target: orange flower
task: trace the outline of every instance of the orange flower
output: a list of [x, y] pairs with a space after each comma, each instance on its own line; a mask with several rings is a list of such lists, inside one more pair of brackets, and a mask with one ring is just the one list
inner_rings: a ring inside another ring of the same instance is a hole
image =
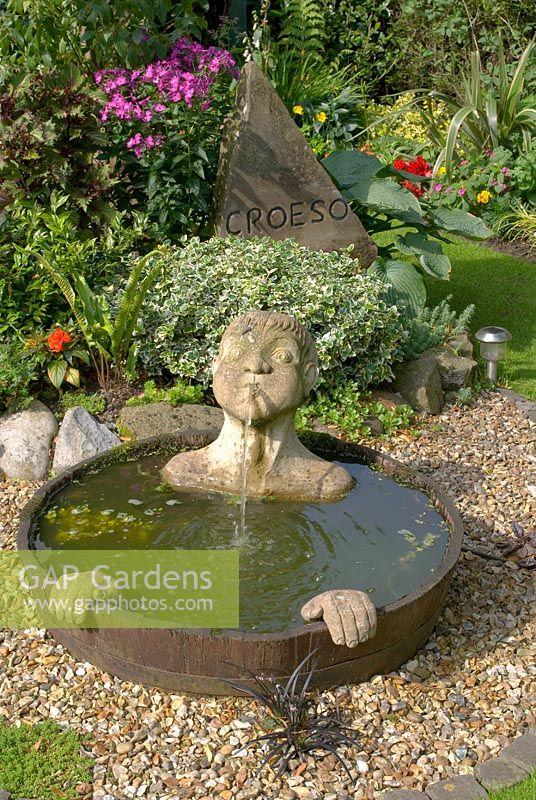
[[72, 341], [71, 336], [66, 332], [60, 329], [55, 329], [48, 337], [47, 342], [50, 349], [54, 352], [61, 352], [63, 349], [63, 345]]

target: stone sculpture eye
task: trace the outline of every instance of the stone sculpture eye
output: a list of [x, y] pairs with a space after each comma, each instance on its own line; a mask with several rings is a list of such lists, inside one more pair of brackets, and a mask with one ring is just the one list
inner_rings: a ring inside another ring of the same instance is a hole
[[273, 354], [273, 358], [278, 361], [282, 363], [291, 363], [293, 359], [292, 354], [288, 350], [284, 350], [280, 349], [281, 350], [276, 350]]
[[230, 357], [235, 359], [241, 356], [241, 348], [237, 346], [235, 346], [231, 348], [230, 353], [229, 352]]

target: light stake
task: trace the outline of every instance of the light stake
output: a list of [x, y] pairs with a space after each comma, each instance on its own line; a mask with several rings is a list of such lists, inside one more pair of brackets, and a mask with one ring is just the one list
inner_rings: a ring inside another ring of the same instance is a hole
[[494, 326], [480, 328], [475, 335], [480, 344], [480, 355], [487, 363], [487, 377], [490, 382], [495, 383], [497, 379], [497, 363], [505, 357], [507, 342], [511, 340], [511, 333], [505, 328]]

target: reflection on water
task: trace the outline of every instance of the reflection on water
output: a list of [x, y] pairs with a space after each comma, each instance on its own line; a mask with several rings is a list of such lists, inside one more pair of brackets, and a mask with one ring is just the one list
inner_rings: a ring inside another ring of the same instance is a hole
[[[271, 632], [302, 624], [299, 608], [311, 597], [330, 588], [353, 588], [368, 591], [378, 607], [413, 591], [430, 576], [442, 559], [450, 536], [447, 525], [424, 493], [403, 486], [361, 464], [343, 463], [358, 483], [342, 501], [330, 504], [248, 499], [246, 524], [247, 534], [240, 542], [240, 621], [243, 629]], [[199, 492], [178, 492], [160, 483], [160, 471], [169, 456], [159, 455], [110, 466], [62, 489], [49, 503], [33, 531], [33, 546], [40, 548], [99, 549], [131, 548], [140, 549], [236, 549], [236, 529], [240, 522], [240, 498]]]

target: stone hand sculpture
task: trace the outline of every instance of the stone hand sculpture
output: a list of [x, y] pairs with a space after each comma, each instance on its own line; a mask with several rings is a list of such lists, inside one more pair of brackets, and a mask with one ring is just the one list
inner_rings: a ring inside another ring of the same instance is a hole
[[237, 494], [241, 492], [243, 469], [247, 470], [246, 496], [300, 499], [314, 501], [334, 501], [345, 495], [354, 485], [354, 480], [343, 467], [314, 455], [299, 441], [294, 426], [295, 411], [309, 394], [318, 374], [317, 356], [313, 341], [307, 330], [291, 316], [271, 311], [252, 311], [234, 320], [224, 332], [218, 354], [213, 363], [213, 392], [224, 413], [224, 423], [218, 439], [206, 448], [178, 454], [169, 461], [163, 471], [163, 479], [177, 489], [201, 488], [205, 490]]
[[374, 636], [376, 632], [377, 616], [375, 607], [367, 593], [356, 590], [328, 590], [310, 599], [301, 609], [302, 617], [307, 621], [323, 619], [327, 626], [334, 643], [338, 645], [345, 645], [352, 648]]

